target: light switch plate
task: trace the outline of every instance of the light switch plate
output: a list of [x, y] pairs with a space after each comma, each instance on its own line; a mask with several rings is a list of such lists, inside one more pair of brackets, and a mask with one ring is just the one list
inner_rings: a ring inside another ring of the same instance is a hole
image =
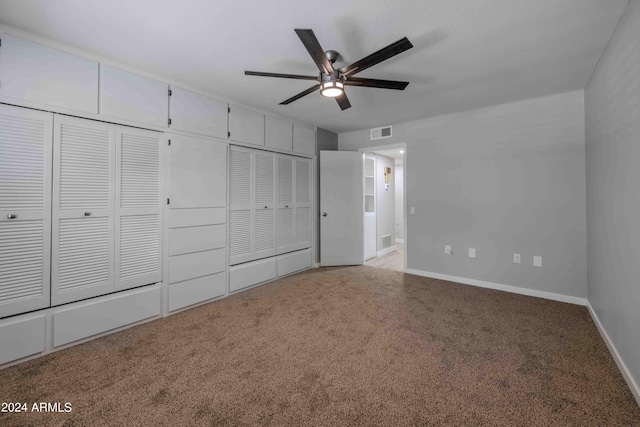
[[413, 214], [411, 215], [415, 214], [415, 207], [410, 207], [410, 214]]
[[445, 245], [445, 254], [452, 254], [452, 249], [451, 245]]
[[521, 254], [514, 253], [513, 256], [513, 263], [520, 264], [521, 262]]
[[476, 249], [474, 248], [469, 248], [468, 253], [469, 258], [476, 258]]
[[537, 267], [542, 267], [542, 257], [540, 256], [534, 256], [533, 259], [533, 265]]

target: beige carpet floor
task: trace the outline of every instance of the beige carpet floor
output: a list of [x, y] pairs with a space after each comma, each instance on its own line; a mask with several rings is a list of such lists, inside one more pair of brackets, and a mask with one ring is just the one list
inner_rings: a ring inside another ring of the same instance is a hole
[[0, 426], [215, 426], [272, 425], [311, 426], [494, 425], [587, 426], [640, 425], [640, 411], [585, 307], [479, 288], [368, 267], [344, 267], [309, 271], [150, 323], [139, 326], [0, 371], [0, 399], [5, 402], [70, 402], [71, 413], [0, 413]]

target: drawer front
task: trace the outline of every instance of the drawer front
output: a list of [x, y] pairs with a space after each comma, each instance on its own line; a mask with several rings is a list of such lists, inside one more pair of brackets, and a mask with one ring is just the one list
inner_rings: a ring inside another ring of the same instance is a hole
[[263, 282], [274, 279], [276, 276], [276, 262], [275, 258], [266, 259], [236, 266], [229, 269], [230, 292], [238, 290]]
[[169, 230], [169, 255], [171, 256], [222, 248], [226, 246], [226, 225], [212, 225], [210, 226], [188, 227], [172, 229]]
[[187, 227], [207, 225], [224, 224], [226, 223], [226, 208], [196, 208], [194, 209], [179, 209], [169, 210], [168, 218], [169, 228]]
[[304, 250], [277, 257], [277, 275], [280, 276], [288, 275], [297, 271], [303, 270], [311, 267], [311, 250]]
[[202, 277], [170, 285], [168, 289], [168, 295], [169, 311], [173, 311], [179, 309], [211, 299], [225, 295], [226, 291], [226, 274], [224, 272]]
[[160, 315], [160, 287], [156, 285], [147, 289], [142, 289], [95, 299], [90, 301], [73, 304], [72, 306], [58, 309], [53, 313], [53, 345], [56, 347], [99, 334], [146, 319]]
[[220, 272], [225, 271], [226, 267], [226, 251], [224, 248], [214, 250], [187, 254], [174, 256], [169, 258], [169, 282], [170, 284], [213, 274]]
[[45, 332], [46, 324], [45, 315], [36, 317], [30, 316], [26, 317], [22, 317], [8, 321], [4, 321], [0, 326], [0, 357], [0, 365], [45, 351]]

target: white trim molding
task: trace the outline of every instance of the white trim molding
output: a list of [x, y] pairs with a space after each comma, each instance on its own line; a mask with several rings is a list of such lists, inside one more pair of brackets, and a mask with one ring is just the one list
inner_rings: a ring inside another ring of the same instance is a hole
[[468, 285], [497, 290], [513, 293], [547, 299], [584, 306], [588, 306], [588, 300], [584, 298], [560, 294], [537, 290], [495, 283], [460, 277], [406, 268], [405, 272], [410, 274], [437, 279], [455, 282]]
[[389, 247], [384, 249], [380, 251], [377, 251], [376, 256], [376, 257], [380, 257], [395, 251], [396, 249], [396, 247], [395, 246], [391, 246]]
[[640, 387], [633, 377], [631, 373], [621, 357], [616, 347], [608, 335], [595, 311], [589, 302], [587, 300], [587, 308], [600, 334], [607, 346], [615, 362], [638, 404], [640, 407]]

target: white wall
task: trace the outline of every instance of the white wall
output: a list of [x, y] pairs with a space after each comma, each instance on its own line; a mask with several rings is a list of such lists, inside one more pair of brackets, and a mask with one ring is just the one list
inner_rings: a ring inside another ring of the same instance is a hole
[[404, 171], [404, 166], [396, 161], [394, 178], [395, 182], [395, 237], [397, 241], [399, 239], [404, 240], [404, 225], [403, 210], [404, 196], [403, 191], [404, 185], [403, 181]]
[[[394, 234], [395, 224], [395, 195], [394, 172], [395, 168], [393, 159], [382, 155], [376, 154], [375, 180], [376, 184], [376, 231], [377, 237], [376, 242], [376, 249], [378, 252], [385, 249], [382, 245], [382, 237], [391, 234], [391, 244], [393, 247], [395, 240]], [[391, 170], [389, 181], [389, 187], [385, 189], [384, 168], [388, 166]]]
[[[557, 95], [393, 125], [393, 138], [370, 142], [369, 130], [339, 134], [339, 149], [344, 150], [406, 142], [407, 207], [416, 207], [416, 213], [407, 215], [407, 268], [422, 271], [483, 281], [580, 298], [586, 298], [586, 255], [584, 109], [583, 90]], [[532, 267], [533, 255], [543, 256], [543, 267]], [[466, 257], [469, 246], [477, 250], [476, 260]], [[444, 244], [453, 245], [454, 255], [444, 255]], [[513, 264], [513, 252], [522, 254], [522, 264]]]
[[635, 382], [636, 398], [640, 401], [640, 305], [640, 79], [640, 0], [632, 0], [629, 5], [585, 89], [586, 117], [587, 220], [588, 242], [588, 298], [592, 307]]

